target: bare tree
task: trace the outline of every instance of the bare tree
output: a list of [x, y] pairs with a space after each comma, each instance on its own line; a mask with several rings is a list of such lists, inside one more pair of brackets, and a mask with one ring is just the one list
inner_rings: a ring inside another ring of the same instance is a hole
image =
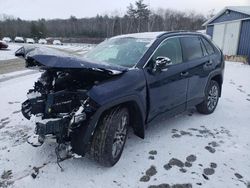
[[150, 31], [160, 31], [183, 30], [198, 30], [202, 29], [202, 23], [208, 18], [215, 14], [213, 10], [210, 11], [208, 15], [204, 16], [193, 11], [189, 12], [178, 11], [170, 9], [159, 9], [150, 11], [148, 6], [141, 0], [137, 0], [135, 4], [131, 4], [127, 7], [127, 11], [125, 15], [121, 15], [118, 11], [114, 11], [107, 15], [97, 15], [96, 17], [88, 18], [77, 18], [73, 15], [68, 19], [56, 19], [48, 20], [42, 19], [35, 21], [26, 21], [19, 18], [15, 18], [11, 16], [3, 15], [0, 18], [0, 37], [7, 36], [14, 37], [18, 35], [25, 37], [32, 37], [36, 38], [45, 37], [53, 37], [76, 38], [84, 38], [90, 40], [90, 38], [97, 38], [102, 39], [111, 37], [115, 35], [130, 33]]

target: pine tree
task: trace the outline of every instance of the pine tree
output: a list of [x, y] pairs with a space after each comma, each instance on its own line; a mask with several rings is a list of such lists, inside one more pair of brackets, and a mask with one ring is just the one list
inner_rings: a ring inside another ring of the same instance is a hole
[[127, 13], [128, 17], [133, 18], [135, 18], [137, 13], [136, 9], [134, 8], [133, 4], [129, 3], [131, 4], [127, 7]]
[[135, 2], [135, 8], [131, 3], [127, 8], [127, 14], [131, 20], [132, 21], [132, 25], [135, 25], [136, 27], [136, 32], [148, 31], [149, 17], [151, 13], [151, 12], [148, 7], [148, 5], [144, 4], [143, 0], [139, 0]]

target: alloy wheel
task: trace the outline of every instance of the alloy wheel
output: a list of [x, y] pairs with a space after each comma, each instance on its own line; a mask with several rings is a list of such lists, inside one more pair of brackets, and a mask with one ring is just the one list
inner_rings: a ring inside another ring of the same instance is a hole
[[125, 144], [127, 130], [128, 120], [128, 116], [124, 114], [121, 118], [119, 122], [119, 124], [117, 130], [116, 130], [113, 142], [112, 149], [112, 154], [115, 159], [118, 156], [122, 149], [124, 144]]
[[209, 111], [213, 111], [215, 108], [217, 104], [219, 95], [219, 90], [217, 86], [215, 85], [213, 85], [209, 91], [207, 101], [207, 106], [209, 110]]

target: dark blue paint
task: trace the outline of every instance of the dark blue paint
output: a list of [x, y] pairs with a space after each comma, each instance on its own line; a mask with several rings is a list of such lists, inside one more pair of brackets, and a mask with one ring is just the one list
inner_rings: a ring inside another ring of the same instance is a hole
[[214, 20], [207, 24], [221, 23], [222, 22], [237, 20], [246, 18], [250, 18], [250, 16], [246, 14], [241, 13], [229, 10], [229, 14], [226, 13], [226, 11], [220, 16]]
[[[107, 67], [123, 72], [118, 75], [113, 75], [106, 79], [101, 80], [99, 74], [92, 74], [93, 72], [100, 72], [94, 68], [100, 68], [101, 64], [88, 62], [70, 57], [59, 56], [53, 55], [53, 61], [49, 55], [34, 53], [34, 51], [27, 56], [26, 61], [29, 61], [29, 57], [38, 62], [42, 65], [47, 67], [52, 71], [61, 71], [78, 76], [80, 80], [86, 76], [86, 81], [90, 79], [99, 80], [101, 82], [96, 82], [89, 87], [87, 94], [89, 98], [89, 108], [94, 109], [86, 122], [71, 132], [71, 144], [80, 146], [80, 150], [73, 151], [83, 156], [87, 150], [93, 134], [96, 128], [97, 124], [103, 113], [113, 107], [129, 102], [131, 108], [131, 102], [136, 106], [131, 112], [131, 116], [135, 133], [142, 138], [144, 138], [144, 131], [145, 125], [163, 118], [171, 116], [184, 111], [190, 106], [194, 106], [205, 100], [206, 87], [210, 81], [215, 76], [223, 77], [224, 62], [221, 52], [214, 47], [215, 53], [204, 57], [189, 61], [184, 61], [183, 63], [170, 65], [158, 71], [153, 71], [154, 62], [146, 64], [150, 57], [161, 43], [163, 41], [171, 37], [202, 37], [209, 41], [206, 36], [198, 33], [186, 32], [178, 32], [174, 33], [167, 33], [158, 37], [154, 43], [144, 55], [135, 68], [128, 69], [124, 68], [120, 70], [118, 67]], [[84, 70], [84, 73], [78, 74], [78, 70]], [[106, 70], [102, 74], [110, 75]], [[88, 71], [92, 71], [91, 75], [87, 76]], [[78, 67], [79, 63], [83, 66]], [[108, 68], [105, 66], [103, 69]], [[182, 51], [186, 49], [182, 48]]]
[[188, 84], [188, 77], [182, 77], [180, 73], [188, 71], [188, 65], [184, 63], [175, 65], [171, 66], [165, 71], [157, 73], [152, 73], [152, 68], [148, 66], [145, 70], [145, 75], [148, 85], [149, 91], [148, 89], [150, 99], [149, 104], [150, 107], [148, 117], [148, 121], [152, 120], [159, 115], [168, 113], [175, 108], [179, 108], [180, 112], [185, 110], [186, 96]]
[[[143, 129], [145, 125], [176, 114], [185, 111], [188, 107], [196, 105], [204, 100], [205, 88], [211, 79], [215, 76], [220, 76], [223, 80], [223, 75], [224, 63], [221, 51], [217, 50], [214, 46], [215, 53], [204, 58], [197, 59], [193, 61], [185, 62], [168, 66], [167, 71], [156, 72], [152, 72], [152, 67], [146, 64], [150, 57], [161, 43], [164, 40], [171, 37], [195, 36], [207, 38], [205, 39], [209, 41], [209, 39], [202, 34], [190, 32], [178, 32], [174, 33], [167, 33], [158, 37], [154, 43], [144, 55], [134, 69], [130, 69], [122, 75], [93, 87], [89, 92], [89, 96], [99, 103], [102, 108], [97, 110], [95, 117], [92, 118], [89, 127], [95, 127], [96, 123], [103, 111], [111, 107], [131, 100], [135, 101], [143, 115], [135, 113], [135, 117], [139, 116], [143, 117], [143, 122], [139, 128]], [[144, 137], [144, 130], [142, 130], [140, 137]], [[183, 72], [188, 72], [187, 76], [182, 75]], [[88, 138], [86, 138], [85, 143], [87, 142]], [[197, 93], [201, 94], [198, 97]]]
[[250, 65], [250, 20], [244, 20], [246, 21], [242, 21], [241, 32], [239, 43], [238, 50], [238, 55], [240, 55], [247, 56], [248, 58], [248, 62]]

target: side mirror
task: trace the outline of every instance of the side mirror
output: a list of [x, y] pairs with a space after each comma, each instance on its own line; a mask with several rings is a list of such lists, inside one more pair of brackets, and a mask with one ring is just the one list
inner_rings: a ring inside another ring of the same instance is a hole
[[170, 58], [162, 56], [158, 56], [160, 57], [157, 57], [154, 65], [153, 72], [160, 72], [164, 69], [166, 69], [170, 64], [171, 66], [172, 62]]

